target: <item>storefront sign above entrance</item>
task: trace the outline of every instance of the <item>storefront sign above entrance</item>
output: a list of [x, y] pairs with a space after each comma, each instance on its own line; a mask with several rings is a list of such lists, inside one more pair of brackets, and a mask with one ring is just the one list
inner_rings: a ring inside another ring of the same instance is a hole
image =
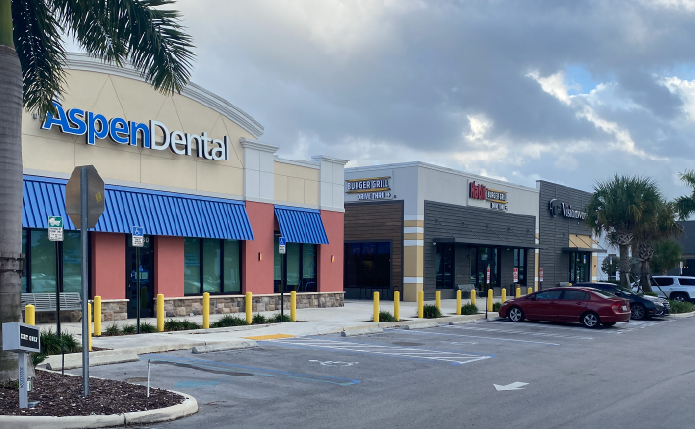
[[471, 180], [469, 187], [469, 198], [479, 200], [488, 201], [490, 204], [490, 208], [504, 211], [508, 210], [507, 204], [508, 200], [507, 196], [507, 192], [487, 188], [484, 184], [476, 184], [476, 182]]
[[[150, 119], [149, 124], [132, 121], [128, 122], [123, 118], [117, 117], [107, 120], [104, 115], [75, 108], [69, 109], [66, 113], [62, 106], [54, 102], [57, 112], [57, 117], [48, 112], [41, 129], [49, 130], [56, 124], [63, 133], [75, 135], [86, 135], [86, 144], [95, 145], [97, 139], [104, 139], [108, 137], [116, 143], [126, 145], [137, 146], [139, 140], [143, 148], [155, 150], [163, 150], [170, 149], [174, 154], [191, 156], [195, 147], [198, 157], [210, 160], [229, 160], [229, 137], [225, 136], [223, 140], [209, 138], [207, 132], [203, 132], [199, 135], [175, 131], [170, 132], [164, 123]], [[156, 139], [156, 131], [158, 127], [163, 135], [163, 140], [160, 144]]]
[[347, 189], [346, 193], [350, 194], [353, 193], [358, 193], [358, 200], [370, 200], [391, 198], [390, 176], [386, 177], [382, 177], [362, 179], [356, 179], [346, 180], [347, 184]]
[[587, 217], [587, 213], [579, 210], [572, 209], [570, 205], [563, 202], [560, 202], [556, 199], [551, 199], [548, 206], [551, 216], [555, 217], [560, 214], [567, 218], [578, 219], [583, 220]]

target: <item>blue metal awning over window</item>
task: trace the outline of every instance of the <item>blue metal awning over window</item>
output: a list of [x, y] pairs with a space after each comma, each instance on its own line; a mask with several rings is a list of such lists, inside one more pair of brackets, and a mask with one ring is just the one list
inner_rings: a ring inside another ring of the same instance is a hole
[[[130, 233], [132, 226], [143, 226], [145, 234], [190, 237], [249, 240], [253, 240], [253, 233], [246, 210], [244, 202], [224, 199], [109, 185], [105, 186], [105, 210], [93, 231]], [[66, 230], [76, 230], [65, 210], [65, 180], [32, 176], [24, 176], [23, 209], [23, 228], [47, 228], [47, 216], [62, 216]]]
[[280, 228], [282, 236], [289, 242], [323, 244], [329, 244], [328, 239], [318, 210], [304, 209], [293, 207], [280, 206], [276, 205], [275, 212]]

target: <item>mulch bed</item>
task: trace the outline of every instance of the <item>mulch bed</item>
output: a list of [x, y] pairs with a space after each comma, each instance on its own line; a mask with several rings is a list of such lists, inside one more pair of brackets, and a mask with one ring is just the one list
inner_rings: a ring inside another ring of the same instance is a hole
[[142, 411], [163, 408], [182, 403], [185, 397], [168, 391], [154, 388], [150, 388], [150, 395], [148, 399], [146, 386], [137, 385], [119, 381], [94, 378], [90, 377], [90, 395], [86, 398], [82, 397], [82, 376], [64, 376], [60, 374], [37, 370], [33, 385], [33, 390], [29, 392], [29, 402], [40, 401], [34, 409], [18, 409], [19, 392], [16, 388], [16, 383], [12, 386], [0, 384], [0, 415], [70, 416], [122, 414], [127, 412]]

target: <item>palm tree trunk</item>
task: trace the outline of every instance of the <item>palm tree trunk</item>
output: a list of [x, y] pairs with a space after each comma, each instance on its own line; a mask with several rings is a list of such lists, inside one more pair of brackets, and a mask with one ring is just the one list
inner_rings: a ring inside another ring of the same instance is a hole
[[619, 257], [620, 285], [626, 288], [630, 287], [629, 286], [629, 280], [628, 278], [630, 270], [629, 251], [629, 245], [619, 245]]
[[[0, 323], [21, 321], [21, 282], [19, 269], [22, 247], [21, 237], [22, 213], [22, 194], [23, 190], [21, 132], [23, 88], [22, 71], [18, 56], [13, 47], [0, 45]], [[17, 359], [15, 353], [0, 351], [0, 381], [17, 378]], [[1, 22], [0, 31], [5, 33], [4, 22]], [[4, 6], [5, 0], [0, 0], [0, 7]], [[3, 337], [0, 331], [0, 342]]]

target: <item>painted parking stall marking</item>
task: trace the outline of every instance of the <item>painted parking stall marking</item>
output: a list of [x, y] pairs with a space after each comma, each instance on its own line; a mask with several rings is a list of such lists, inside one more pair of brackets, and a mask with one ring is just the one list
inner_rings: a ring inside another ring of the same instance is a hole
[[518, 335], [526, 335], [553, 338], [571, 339], [588, 340], [592, 340], [595, 338], [588, 336], [578, 336], [547, 332], [535, 332], [526, 330], [497, 328], [490, 328], [473, 326], [453, 325], [448, 325], [447, 328], [458, 330], [462, 330], [484, 332], [491, 332]]
[[405, 358], [439, 362], [448, 363], [454, 365], [460, 365], [492, 358], [495, 355], [477, 355], [473, 354], [447, 351], [394, 346], [377, 344], [359, 343], [344, 341], [304, 338], [290, 339], [274, 340], [270, 341], [279, 345], [333, 350], [343, 352], [363, 353], [398, 358]]
[[523, 343], [540, 345], [551, 346], [558, 346], [561, 344], [546, 342], [536, 341], [516, 339], [503, 338], [497, 337], [491, 337], [479, 335], [457, 334], [443, 332], [423, 331], [402, 331], [410, 334], [419, 335], [437, 335], [451, 337], [453, 336], [458, 337], [472, 338], [485, 340], [496, 341]]

